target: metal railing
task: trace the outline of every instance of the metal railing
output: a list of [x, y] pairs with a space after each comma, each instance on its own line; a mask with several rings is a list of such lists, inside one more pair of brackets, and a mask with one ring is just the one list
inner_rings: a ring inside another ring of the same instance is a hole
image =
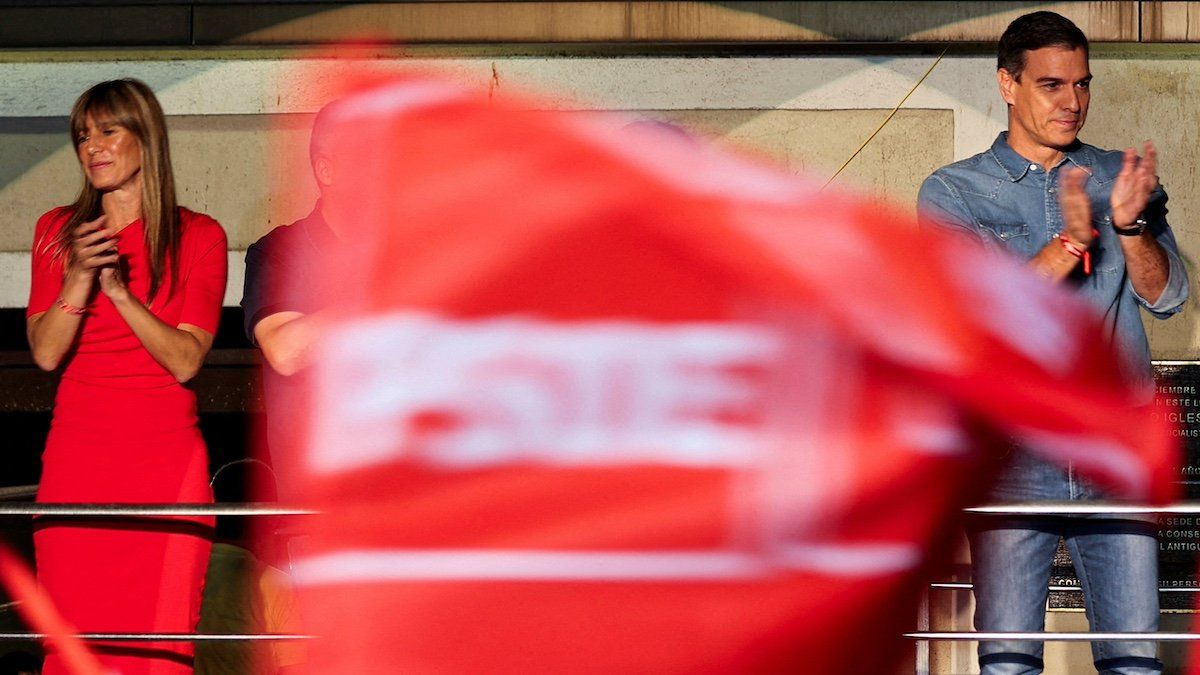
[[[919, 641], [915, 670], [920, 675], [929, 673], [929, 643], [933, 641], [965, 642], [988, 641], [1097, 642], [1140, 641], [1167, 642], [1200, 642], [1200, 634], [1184, 632], [1133, 632], [1129, 633], [1063, 632], [1013, 632], [929, 631], [931, 610], [927, 591], [923, 596], [918, 617], [919, 630], [903, 634], [904, 638]], [[1183, 502], [1160, 506], [1108, 501], [1088, 501], [1084, 502], [1032, 502], [983, 505], [964, 509], [967, 514], [986, 516], [1064, 516], [1107, 515], [1116, 517], [1146, 515], [1200, 515], [1200, 502]], [[969, 590], [975, 588], [971, 582], [932, 582], [928, 588], [934, 590]], [[1159, 587], [1159, 593], [1200, 593], [1200, 588], [1181, 588]], [[1047, 590], [1062, 592], [1082, 591], [1078, 586], [1050, 585]]]
[[66, 518], [109, 517], [169, 517], [192, 516], [295, 516], [316, 514], [312, 510], [278, 506], [267, 503], [183, 503], [137, 504], [39, 503], [0, 502], [0, 516], [50, 516]]
[[[79, 633], [74, 635], [82, 640], [92, 642], [181, 642], [282, 641], [311, 640], [316, 636], [301, 634], [213, 634], [191, 633]], [[0, 641], [39, 641], [51, 637], [44, 633], [0, 633]]]
[[1182, 502], [1170, 505], [1152, 506], [1121, 502], [1099, 501], [1073, 502], [1074, 501], [1054, 502], [1039, 502], [994, 504], [966, 508], [963, 512], [979, 515], [1019, 515], [1042, 516], [1097, 515], [1127, 516], [1132, 515], [1195, 515], [1200, 514], [1200, 502]]
[[[35, 498], [37, 485], [0, 488], [0, 516], [39, 516], [59, 518], [142, 518], [210, 516], [217, 517], [294, 516], [314, 515], [316, 511], [267, 503], [120, 503], [40, 503], [20, 501]], [[244, 634], [168, 633], [80, 633], [76, 636], [87, 642], [252, 642], [310, 640], [316, 636], [301, 634], [262, 633]], [[48, 634], [33, 632], [0, 633], [0, 641], [42, 641], [48, 638]], [[18, 602], [4, 604], [3, 609], [15, 606]]]
[[964, 641], [1038, 641], [1081, 642], [1149, 641], [1162, 642], [1180, 642], [1200, 640], [1200, 634], [1171, 632], [1038, 632], [987, 632], [965, 631], [948, 631], [946, 632], [921, 632], [905, 633], [904, 637], [915, 640]]
[[[935, 590], [972, 590], [974, 587], [973, 583], [967, 582], [935, 582], [929, 584], [929, 588]], [[1182, 587], [1178, 588], [1164, 587], [1159, 587], [1158, 591], [1164, 593], [1178, 592], [1181, 593], [1196, 593], [1200, 592], [1200, 587]], [[1048, 590], [1054, 592], [1079, 592], [1083, 590], [1080, 586], [1066, 585], [1052, 585], [1048, 586]]]

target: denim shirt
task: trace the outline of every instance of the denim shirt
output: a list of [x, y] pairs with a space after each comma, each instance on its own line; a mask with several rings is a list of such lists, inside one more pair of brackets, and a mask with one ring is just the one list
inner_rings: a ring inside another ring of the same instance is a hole
[[1001, 132], [989, 150], [937, 170], [923, 182], [918, 199], [919, 218], [923, 226], [933, 225], [966, 231], [993, 249], [1006, 251], [1026, 262], [1057, 237], [1064, 227], [1057, 194], [1061, 169], [1077, 165], [1089, 175], [1084, 187], [1091, 200], [1092, 214], [1099, 236], [1090, 249], [1093, 274], [1083, 275], [1079, 265], [1066, 282], [1075, 285], [1078, 293], [1100, 312], [1109, 335], [1121, 346], [1129, 375], [1147, 386], [1152, 382], [1149, 347], [1138, 306], [1157, 318], [1166, 318], [1182, 309], [1188, 294], [1188, 279], [1166, 218], [1167, 195], [1161, 187], [1155, 190], [1144, 213], [1151, 232], [1166, 252], [1169, 263], [1168, 281], [1160, 297], [1153, 304], [1135, 292], [1127, 274], [1119, 237], [1106, 220], [1111, 214], [1110, 193], [1123, 162], [1122, 151], [1105, 151], [1078, 141], [1058, 165], [1047, 170], [1017, 154], [1007, 143], [1007, 132]]

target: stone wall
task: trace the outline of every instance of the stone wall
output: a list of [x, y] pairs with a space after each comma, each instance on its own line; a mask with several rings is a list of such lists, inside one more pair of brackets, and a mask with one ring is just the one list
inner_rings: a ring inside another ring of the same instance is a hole
[[[48, 207], [70, 201], [81, 180], [65, 130], [65, 113], [76, 95], [94, 81], [127, 75], [144, 79], [158, 91], [169, 117], [182, 202], [217, 217], [228, 229], [234, 258], [227, 304], [240, 300], [240, 251], [269, 228], [304, 216], [313, 196], [306, 158], [307, 125], [332, 80], [344, 72], [345, 62], [319, 59], [237, 58], [180, 58], [145, 50], [116, 59], [85, 54], [52, 60], [0, 59], [0, 177], [0, 306], [23, 305], [32, 223]], [[936, 56], [606, 57], [528, 57], [418, 58], [384, 54], [373, 63], [382, 69], [438, 68], [493, 97], [528, 88], [549, 93], [550, 105], [567, 109], [598, 109], [671, 118], [778, 157], [787, 167], [823, 183], [870, 134], [932, 64]], [[1200, 251], [1200, 146], [1196, 141], [1200, 112], [1186, 93], [1200, 90], [1200, 49], [1189, 46], [1099, 45], [1093, 53], [1094, 97], [1084, 139], [1101, 146], [1122, 147], [1153, 137], [1161, 149], [1163, 182], [1171, 194], [1171, 219], [1184, 252]], [[991, 56], [947, 55], [884, 129], [834, 182], [837, 187], [867, 192], [911, 212], [919, 182], [935, 167], [985, 149], [1004, 124], [1005, 109], [996, 91]], [[1191, 312], [1167, 322], [1149, 322], [1155, 358], [1188, 360], [1200, 350], [1200, 314]], [[270, 183], [293, 186], [285, 200]]]

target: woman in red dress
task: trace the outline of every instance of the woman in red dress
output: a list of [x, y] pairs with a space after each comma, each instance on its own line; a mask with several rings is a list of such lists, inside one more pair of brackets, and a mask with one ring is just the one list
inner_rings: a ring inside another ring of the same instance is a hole
[[[27, 331], [35, 362], [46, 371], [63, 367], [44, 455], [38, 502], [211, 503], [205, 445], [198, 429], [195, 394], [184, 384], [196, 374], [213, 342], [226, 283], [226, 237], [217, 221], [177, 206], [163, 112], [149, 87], [135, 79], [97, 83], [78, 99], [70, 116], [70, 129], [85, 179], [74, 205], [52, 209], [38, 220], [34, 240]], [[82, 632], [195, 632], [213, 522], [206, 518], [38, 519], [34, 539], [39, 577], [64, 616]], [[191, 644], [171, 643], [99, 643], [93, 645], [106, 667], [118, 673], [191, 673]], [[48, 675], [65, 672], [62, 662], [50, 652], [43, 671]]]

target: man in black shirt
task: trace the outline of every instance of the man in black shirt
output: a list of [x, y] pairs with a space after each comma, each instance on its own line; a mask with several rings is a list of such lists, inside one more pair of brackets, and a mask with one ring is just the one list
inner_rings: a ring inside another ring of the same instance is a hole
[[[339, 179], [343, 174], [331, 119], [336, 113], [336, 104], [329, 104], [319, 112], [314, 122], [310, 146], [310, 160], [321, 196], [309, 216], [288, 225], [277, 227], [250, 246], [247, 252], [243, 302], [245, 334], [264, 356], [263, 381], [267, 412], [267, 441], [273, 455], [294, 442], [301, 425], [290, 419], [289, 411], [296, 410], [303, 388], [310, 349], [321, 323], [321, 289], [314, 287], [320, 267], [337, 245], [352, 204], [352, 192]], [[284, 470], [279, 477], [281, 495], [286, 497], [288, 481]]]

